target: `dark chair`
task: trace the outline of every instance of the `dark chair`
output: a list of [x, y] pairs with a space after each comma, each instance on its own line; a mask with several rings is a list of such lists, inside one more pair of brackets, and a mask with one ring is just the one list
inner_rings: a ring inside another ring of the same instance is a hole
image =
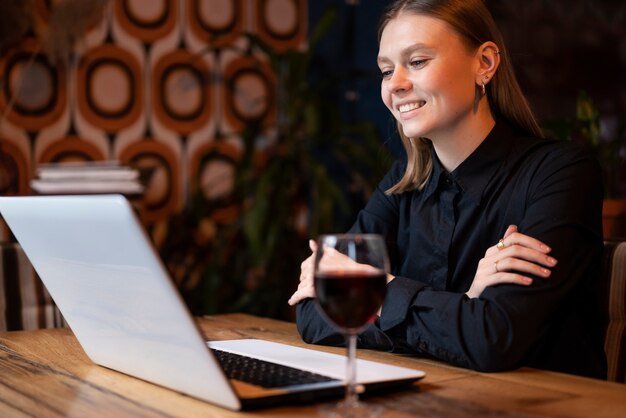
[[605, 340], [605, 348], [608, 364], [608, 380], [617, 382], [626, 383], [626, 241], [611, 241], [605, 242], [604, 263], [603, 269], [606, 286], [606, 311], [608, 323]]

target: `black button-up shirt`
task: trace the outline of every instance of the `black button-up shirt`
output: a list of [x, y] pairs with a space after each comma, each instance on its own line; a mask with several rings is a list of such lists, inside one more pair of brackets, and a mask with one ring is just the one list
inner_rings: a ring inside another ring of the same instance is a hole
[[[462, 366], [485, 371], [503, 370], [525, 365], [602, 378], [607, 374], [603, 347], [603, 324], [599, 306], [602, 241], [601, 219], [602, 187], [600, 170], [596, 161], [570, 142], [535, 139], [518, 134], [500, 119], [493, 130], [475, 151], [451, 173], [447, 173], [433, 152], [433, 173], [423, 190], [390, 195], [383, 193], [402, 177], [406, 162], [396, 161], [360, 214], [350, 232], [381, 233], [387, 241], [394, 279], [390, 282], [380, 318], [359, 336], [359, 347], [427, 355]], [[511, 223], [517, 225], [520, 232], [540, 240], [553, 248], [551, 255], [559, 261], [548, 279], [535, 277], [531, 286], [503, 284], [486, 288], [479, 298], [470, 299], [465, 294], [473, 281], [479, 261], [489, 247], [497, 243]], [[297, 324], [304, 341], [323, 344], [343, 344], [343, 337], [322, 320], [312, 299], [300, 302], [297, 308]]]

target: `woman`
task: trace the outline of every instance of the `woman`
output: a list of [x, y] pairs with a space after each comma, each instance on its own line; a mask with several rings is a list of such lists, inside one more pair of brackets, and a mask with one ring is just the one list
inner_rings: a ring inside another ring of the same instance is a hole
[[[517, 83], [500, 33], [481, 0], [401, 0], [391, 3], [380, 23], [378, 64], [382, 75], [381, 98], [397, 121], [407, 159], [395, 162], [350, 230], [382, 234], [386, 239], [393, 267], [388, 276], [387, 295], [378, 319], [359, 338], [360, 347], [428, 355], [454, 364], [483, 371], [494, 371], [529, 366], [601, 378], [606, 372], [598, 291], [602, 245], [601, 226], [602, 189], [598, 163], [568, 142], [542, 139], [542, 134]], [[311, 257], [303, 262], [299, 287], [288, 303], [297, 305], [297, 326], [305, 342], [340, 345], [344, 338], [323, 320], [315, 308]]]

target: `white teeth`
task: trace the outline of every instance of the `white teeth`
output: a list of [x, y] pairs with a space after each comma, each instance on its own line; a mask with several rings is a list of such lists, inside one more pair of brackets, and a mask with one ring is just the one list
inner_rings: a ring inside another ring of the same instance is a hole
[[402, 113], [407, 112], [421, 107], [426, 103], [422, 101], [421, 101], [419, 102], [410, 103], [399, 106], [399, 111]]

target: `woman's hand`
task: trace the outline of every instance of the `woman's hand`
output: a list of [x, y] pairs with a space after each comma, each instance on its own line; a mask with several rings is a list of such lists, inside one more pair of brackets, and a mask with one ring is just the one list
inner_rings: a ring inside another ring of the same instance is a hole
[[[310, 240], [309, 244], [312, 254], [305, 260], [301, 263], [301, 269], [300, 282], [298, 288], [290, 298], [287, 303], [293, 306], [303, 299], [315, 297], [314, 280], [314, 265], [317, 249], [317, 245], [314, 240]], [[357, 263], [349, 257], [334, 249], [325, 247], [323, 256], [319, 263], [322, 269], [327, 271], [338, 270], [350, 271], [351, 270], [359, 270], [359, 271], [371, 269], [379, 272], [379, 270], [369, 265]], [[387, 274], [387, 282], [393, 279], [393, 276]]]
[[309, 246], [312, 252], [310, 256], [301, 263], [301, 270], [300, 281], [297, 289], [288, 301], [288, 304], [292, 306], [296, 304], [303, 299], [315, 297], [314, 280], [314, 262], [317, 249], [317, 243], [313, 240], [309, 240]]
[[487, 249], [484, 258], [479, 261], [477, 271], [471, 286], [466, 295], [471, 298], [476, 298], [483, 292], [486, 287], [504, 283], [509, 283], [528, 286], [532, 283], [532, 278], [519, 273], [526, 273], [548, 279], [551, 273], [550, 269], [556, 265], [557, 260], [548, 255], [551, 250], [547, 245], [533, 238], [518, 232], [516, 225], [510, 225], [499, 243]]

